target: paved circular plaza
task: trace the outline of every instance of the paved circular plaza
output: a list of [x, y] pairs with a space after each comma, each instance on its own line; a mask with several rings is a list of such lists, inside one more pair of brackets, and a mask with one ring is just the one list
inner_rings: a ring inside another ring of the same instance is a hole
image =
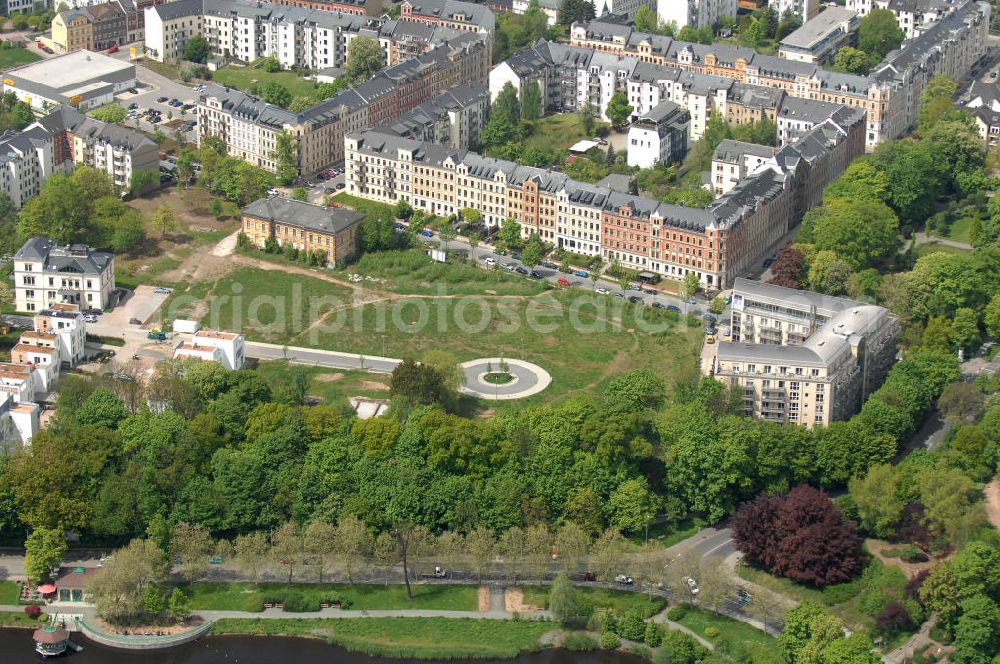
[[[551, 376], [547, 371], [535, 364], [519, 360], [504, 358], [482, 358], [466, 362], [460, 365], [465, 375], [465, 385], [460, 388], [461, 392], [484, 399], [493, 400], [509, 400], [525, 398], [543, 391], [551, 382]], [[498, 373], [501, 362], [507, 362], [507, 372], [513, 377], [510, 382], [503, 384], [486, 383], [485, 376], [489, 372]]]

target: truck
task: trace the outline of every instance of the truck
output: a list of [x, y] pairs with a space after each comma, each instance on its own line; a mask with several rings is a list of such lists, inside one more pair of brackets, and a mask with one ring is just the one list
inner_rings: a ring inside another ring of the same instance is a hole
[[167, 338], [166, 333], [159, 330], [150, 330], [147, 334], [147, 339], [158, 341], [163, 341]]
[[200, 326], [199, 322], [197, 321], [185, 319], [177, 319], [173, 321], [173, 331], [176, 333], [181, 333], [194, 334], [199, 330]]

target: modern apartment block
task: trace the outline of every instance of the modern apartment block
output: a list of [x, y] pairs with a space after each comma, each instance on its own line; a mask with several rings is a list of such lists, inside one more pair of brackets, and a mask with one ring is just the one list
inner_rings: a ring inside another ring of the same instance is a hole
[[264, 102], [249, 94], [210, 84], [199, 99], [197, 108], [199, 140], [208, 135], [219, 137], [226, 142], [229, 153], [269, 170], [275, 170], [274, 151], [278, 134], [288, 132], [296, 138], [300, 173], [311, 174], [343, 160], [344, 133], [392, 122], [402, 114], [460, 84], [484, 84], [487, 79], [491, 53], [483, 36], [477, 33], [461, 32], [423, 54], [382, 70], [371, 79], [298, 113]]
[[737, 13], [737, 0], [656, 0], [655, 7], [660, 20], [666, 24], [672, 23], [678, 28], [689, 26], [696, 29], [704, 27], [711, 28], [718, 24], [723, 17], [728, 17], [735, 20]]
[[854, 11], [837, 7], [830, 7], [807, 22], [780, 41], [779, 56], [791, 60], [796, 60], [809, 63], [820, 64], [833, 60], [834, 55], [841, 47], [849, 45], [860, 23], [860, 19]]
[[83, 308], [104, 308], [108, 306], [115, 283], [113, 254], [96, 250], [86, 245], [56, 245], [49, 237], [32, 237], [13, 255], [14, 301], [16, 310], [24, 312], [40, 312], [59, 304], [73, 304]]
[[869, 394], [879, 387], [895, 358], [898, 321], [887, 309], [869, 304], [737, 278], [734, 284], [730, 325], [732, 341], [719, 343], [713, 369], [715, 377], [733, 388], [742, 399], [743, 413], [769, 421], [796, 423], [811, 427], [849, 418]]
[[229, 370], [237, 370], [242, 369], [245, 363], [245, 342], [243, 336], [235, 333], [209, 330], [199, 330], [193, 334], [190, 341], [182, 341], [175, 349], [173, 359], [191, 359], [205, 361], [216, 361]]
[[141, 132], [105, 123], [83, 115], [69, 107], [60, 107], [20, 132], [9, 131], [0, 136], [0, 191], [8, 196], [16, 207], [21, 207], [27, 199], [38, 194], [44, 181], [54, 173], [69, 173], [76, 164], [85, 164], [109, 174], [115, 184], [125, 190], [130, 188], [132, 175], [140, 170], [158, 172], [158, 146]]
[[242, 210], [241, 231], [256, 246], [263, 249], [272, 238], [281, 247], [289, 245], [300, 251], [309, 253], [322, 252], [326, 257], [326, 263], [333, 266], [340, 265], [354, 257], [358, 250], [360, 225], [365, 215], [356, 211], [303, 202], [282, 197], [270, 197], [255, 201]]
[[465, 24], [452, 21], [433, 22], [417, 17], [393, 20], [380, 15], [369, 16], [357, 11], [343, 12], [319, 6], [324, 3], [310, 2], [295, 6], [253, 2], [249, 0], [178, 0], [169, 4], [146, 8], [145, 49], [147, 57], [163, 62], [181, 60], [187, 40], [196, 35], [205, 36], [214, 56], [248, 63], [263, 57], [274, 56], [284, 68], [303, 67], [317, 70], [344, 67], [349, 41], [360, 35], [376, 39], [386, 52], [386, 63], [391, 65], [424, 52], [458, 32], [475, 32], [489, 41], [495, 23], [492, 13], [484, 7], [460, 2], [448, 2], [457, 13], [466, 5], [479, 23], [473, 31]]
[[444, 216], [469, 207], [480, 211], [486, 224], [494, 226], [509, 218], [519, 222], [523, 234], [537, 233], [544, 241], [582, 253], [601, 256], [628, 268], [653, 272], [678, 280], [693, 272], [705, 288], [722, 289], [768, 252], [797, 224], [806, 208], [817, 203], [817, 193], [853, 159], [863, 153], [863, 112], [844, 108], [842, 116], [828, 120], [793, 145], [781, 149], [707, 209], [671, 205], [578, 182], [561, 173], [526, 166], [444, 146], [407, 139], [377, 131], [351, 132], [346, 137], [346, 192], [352, 195], [391, 204], [404, 200], [417, 209]]
[[921, 93], [929, 80], [940, 73], [958, 81], [964, 79], [974, 64], [986, 54], [990, 7], [987, 3], [968, 1], [954, 6], [952, 12], [890, 54], [867, 77], [828, 71], [814, 64], [757, 54], [753, 49], [723, 45], [705, 45], [680, 42], [668, 37], [637, 32], [629, 26], [599, 21], [574, 24], [571, 28], [571, 44], [599, 52], [631, 57], [648, 63], [731, 79], [746, 84], [781, 89], [789, 96], [840, 104], [864, 109], [867, 113], [866, 149], [871, 150], [881, 142], [898, 138], [915, 122]]

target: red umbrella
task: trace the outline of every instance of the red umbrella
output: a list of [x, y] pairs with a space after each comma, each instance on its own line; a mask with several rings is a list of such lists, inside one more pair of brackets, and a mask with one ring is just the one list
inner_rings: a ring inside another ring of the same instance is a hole
[[37, 591], [42, 594], [49, 594], [55, 592], [57, 589], [55, 585], [49, 584], [38, 586]]

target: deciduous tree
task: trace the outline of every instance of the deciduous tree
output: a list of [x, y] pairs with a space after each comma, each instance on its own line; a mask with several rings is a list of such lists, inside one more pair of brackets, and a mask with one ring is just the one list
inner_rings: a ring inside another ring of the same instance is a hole
[[355, 85], [370, 78], [384, 66], [385, 54], [379, 42], [372, 38], [362, 36], [353, 38], [348, 46], [345, 68], [345, 77], [351, 84]]
[[49, 577], [51, 570], [58, 567], [68, 547], [64, 534], [61, 530], [52, 528], [35, 528], [25, 542], [24, 570], [27, 577], [32, 580], [40, 583]]

